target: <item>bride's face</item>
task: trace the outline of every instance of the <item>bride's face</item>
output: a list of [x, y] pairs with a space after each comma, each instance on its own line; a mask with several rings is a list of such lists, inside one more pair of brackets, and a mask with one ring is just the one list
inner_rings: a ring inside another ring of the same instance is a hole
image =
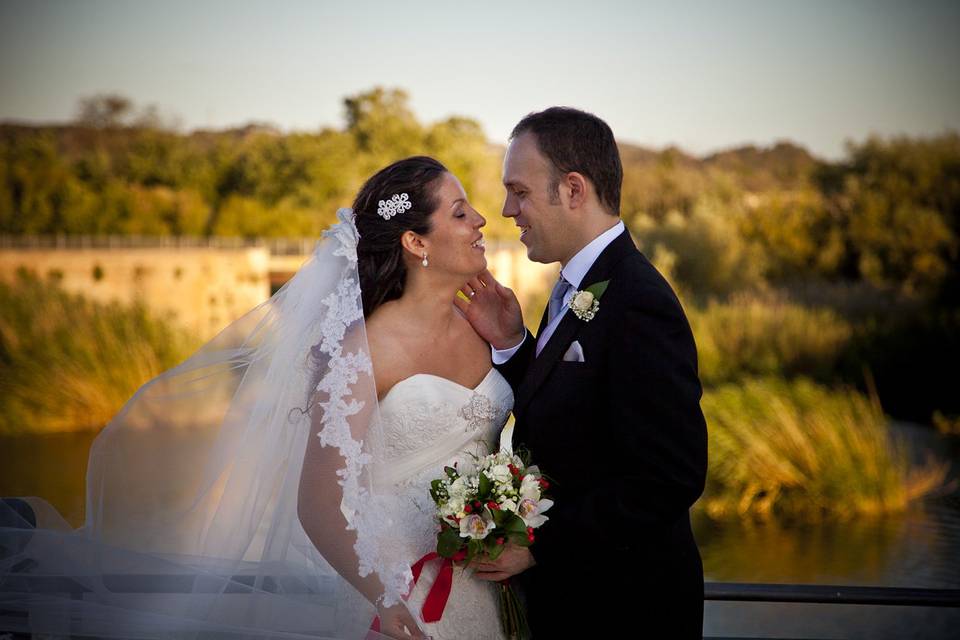
[[485, 218], [469, 204], [465, 191], [459, 181], [452, 173], [444, 173], [436, 192], [438, 205], [430, 217], [432, 227], [430, 233], [422, 237], [423, 249], [427, 254], [430, 269], [439, 272], [448, 272], [460, 278], [469, 278], [483, 271], [487, 265], [481, 229], [486, 223]]

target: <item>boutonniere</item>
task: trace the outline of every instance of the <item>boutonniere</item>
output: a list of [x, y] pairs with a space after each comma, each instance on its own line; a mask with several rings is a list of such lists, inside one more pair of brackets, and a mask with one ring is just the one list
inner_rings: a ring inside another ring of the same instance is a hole
[[582, 290], [576, 291], [571, 298], [569, 303], [569, 307], [576, 317], [584, 322], [588, 322], [596, 316], [600, 305], [599, 301], [609, 283], [609, 279], [592, 285]]

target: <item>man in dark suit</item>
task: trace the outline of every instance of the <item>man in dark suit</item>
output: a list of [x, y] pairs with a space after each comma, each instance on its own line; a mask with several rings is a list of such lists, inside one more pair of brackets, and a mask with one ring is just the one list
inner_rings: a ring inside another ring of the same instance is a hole
[[702, 563], [690, 527], [689, 509], [703, 491], [707, 460], [706, 425], [698, 402], [701, 396], [695, 344], [683, 310], [669, 284], [637, 249], [619, 217], [622, 166], [611, 129], [598, 117], [573, 109], [556, 107], [527, 116], [514, 129], [504, 162], [503, 180], [507, 193], [502, 214], [515, 220], [532, 261], [561, 264], [561, 275], [535, 337], [525, 330], [517, 298], [486, 272], [463, 287], [471, 302], [462, 306], [475, 329], [492, 344], [494, 363], [515, 390], [513, 445], [528, 448], [535, 464], [554, 481], [550, 489], [555, 502], [532, 547], [510, 546], [496, 562], [478, 563], [476, 577], [494, 581], [517, 575], [527, 594], [529, 620], [535, 638], [624, 637], [701, 638], [703, 601]]

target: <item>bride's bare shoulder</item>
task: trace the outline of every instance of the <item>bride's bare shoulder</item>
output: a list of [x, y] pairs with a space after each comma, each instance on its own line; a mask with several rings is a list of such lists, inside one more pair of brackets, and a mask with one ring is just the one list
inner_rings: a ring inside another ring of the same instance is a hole
[[402, 320], [393, 305], [383, 305], [374, 312], [366, 321], [367, 342], [370, 350], [370, 356], [373, 363], [375, 377], [379, 394], [387, 390], [406, 375], [406, 369], [409, 365], [405, 357], [401, 342], [396, 331], [397, 323]]
[[389, 350], [395, 342], [397, 324], [401, 319], [396, 308], [388, 303], [377, 308], [373, 314], [365, 319], [366, 334], [371, 350]]

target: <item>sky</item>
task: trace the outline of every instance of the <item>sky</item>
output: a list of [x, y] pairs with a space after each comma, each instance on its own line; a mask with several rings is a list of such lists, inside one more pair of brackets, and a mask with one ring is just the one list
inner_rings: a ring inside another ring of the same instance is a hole
[[491, 142], [505, 143], [513, 124], [527, 113], [557, 104], [581, 107], [607, 120], [620, 140], [659, 149], [672, 144], [697, 155], [746, 144], [766, 146], [786, 138], [829, 160], [842, 157], [847, 140], [860, 141], [870, 134], [927, 136], [960, 129], [960, 11], [959, 1], [795, 0], [696, 2], [486, 0], [472, 3], [425, 1], [186, 1], [0, 0], [0, 121], [64, 122], [76, 115], [79, 98], [105, 92], [121, 93], [140, 106], [153, 105], [185, 129], [232, 127], [254, 121], [272, 124], [287, 132], [344, 126], [343, 98], [379, 86], [404, 88], [419, 119], [428, 122], [459, 114], [479, 120]]

